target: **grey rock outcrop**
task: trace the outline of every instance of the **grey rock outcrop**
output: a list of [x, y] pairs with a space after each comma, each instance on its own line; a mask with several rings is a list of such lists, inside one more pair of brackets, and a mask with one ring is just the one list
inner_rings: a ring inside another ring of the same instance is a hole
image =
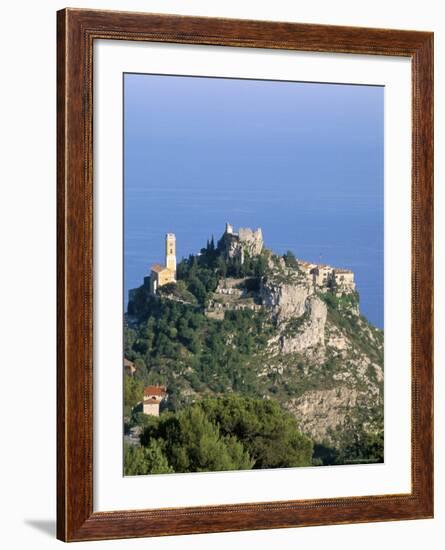
[[302, 323], [297, 329], [295, 333], [287, 335], [287, 331], [285, 331], [281, 339], [281, 349], [283, 353], [301, 353], [311, 348], [315, 348], [319, 347], [324, 348], [325, 344], [325, 328], [327, 316], [327, 308], [325, 303], [316, 296], [309, 296], [305, 302], [306, 313]]
[[306, 311], [306, 300], [312, 292], [310, 285], [306, 284], [297, 285], [291, 284], [281, 284], [270, 281], [263, 284], [261, 287], [260, 293], [264, 306], [271, 309], [273, 315], [280, 321], [284, 321], [293, 317], [301, 317]]
[[307, 391], [301, 397], [291, 401], [287, 405], [289, 409], [293, 412], [299, 421], [300, 427], [304, 432], [310, 434], [316, 441], [330, 441], [329, 432], [344, 423], [347, 414], [351, 412], [356, 406], [359, 395], [358, 390], [344, 386], [340, 386], [332, 389]]

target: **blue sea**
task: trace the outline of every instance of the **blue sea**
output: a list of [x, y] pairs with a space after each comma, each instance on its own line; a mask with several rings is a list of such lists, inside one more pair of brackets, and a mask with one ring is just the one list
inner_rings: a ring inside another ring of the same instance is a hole
[[363, 314], [376, 326], [383, 328], [383, 246], [384, 228], [383, 133], [384, 87], [370, 86], [126, 74], [124, 79], [124, 297], [126, 305], [129, 290], [141, 285], [153, 262], [163, 263], [165, 232], [176, 233], [178, 260], [200, 250], [212, 236], [217, 240], [223, 233], [226, 221], [237, 227], [262, 227], [266, 247], [280, 254], [290, 250], [300, 259], [354, 270]]

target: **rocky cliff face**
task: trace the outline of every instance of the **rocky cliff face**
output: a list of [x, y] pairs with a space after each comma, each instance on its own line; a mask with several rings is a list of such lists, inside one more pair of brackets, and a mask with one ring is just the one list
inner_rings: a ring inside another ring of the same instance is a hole
[[264, 306], [271, 310], [276, 319], [281, 322], [294, 317], [298, 318], [304, 314], [307, 310], [307, 299], [313, 292], [309, 284], [278, 283], [272, 280], [266, 282], [261, 286], [260, 293]]
[[325, 348], [325, 328], [327, 316], [327, 308], [324, 302], [319, 298], [312, 295], [307, 298], [305, 304], [305, 313], [301, 323], [293, 330], [292, 325], [286, 327], [282, 330], [281, 343], [281, 350], [283, 354], [296, 353], [302, 353], [308, 350], [314, 350], [318, 348], [318, 352]]
[[327, 315], [327, 308], [324, 302], [316, 295], [314, 287], [304, 276], [294, 269], [286, 268], [282, 261], [275, 262], [271, 260], [269, 264], [271, 271], [269, 277], [261, 284], [260, 293], [263, 305], [269, 309], [277, 325], [278, 333], [273, 342], [279, 342], [281, 354], [300, 353], [306, 350], [319, 347], [324, 348], [325, 340], [325, 327]]
[[330, 442], [330, 433], [345, 422], [346, 415], [353, 413], [356, 406], [359, 394], [358, 389], [345, 386], [339, 386], [338, 388], [314, 390], [309, 391], [305, 393], [299, 398], [291, 400], [287, 403], [288, 408], [298, 417], [302, 432], [311, 434], [316, 441], [320, 441]]
[[297, 397], [290, 395], [283, 399], [285, 406], [296, 415], [303, 430], [317, 441], [332, 442], [332, 434], [345, 423], [347, 418], [353, 417], [369, 405], [376, 407], [383, 406], [383, 334], [360, 316], [357, 294], [353, 291], [324, 293], [306, 281], [296, 269], [287, 269], [281, 260], [270, 259], [268, 276], [261, 286], [260, 292], [263, 305], [270, 310], [276, 328], [268, 344], [269, 353], [262, 376], [280, 380], [285, 387], [293, 387], [297, 381]]

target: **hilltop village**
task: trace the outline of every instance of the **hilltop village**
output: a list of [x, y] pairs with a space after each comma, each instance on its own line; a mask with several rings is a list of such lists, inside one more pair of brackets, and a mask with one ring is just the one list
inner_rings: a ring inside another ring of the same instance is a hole
[[[276, 259], [277, 265], [275, 265], [271, 255], [269, 255], [269, 266], [272, 272], [281, 271], [282, 275], [293, 276], [297, 270], [312, 288], [314, 292], [326, 290], [335, 287], [337, 293], [355, 292], [354, 275], [352, 271], [323, 264], [310, 263], [296, 258], [292, 258], [292, 265], [287, 266], [284, 258]], [[257, 294], [251, 292], [249, 285], [249, 279], [224, 278], [219, 283], [206, 311], [208, 315], [214, 318], [223, 318], [225, 310], [232, 309], [248, 309], [257, 310], [263, 307], [270, 307], [270, 301], [264, 279], [260, 281], [259, 290]], [[261, 227], [255, 230], [248, 228], [240, 228], [236, 233], [231, 225], [227, 223], [225, 230], [218, 244], [218, 248], [227, 260], [238, 260], [242, 266], [246, 256], [254, 258], [259, 256], [265, 251]]]
[[[282, 317], [294, 311], [295, 301], [294, 290], [306, 283], [310, 290], [308, 295], [335, 289], [335, 295], [341, 295], [355, 292], [354, 274], [351, 270], [333, 267], [325, 264], [312, 263], [292, 257], [290, 266], [286, 266], [286, 261], [284, 257], [274, 259], [271, 253], [265, 250], [262, 229], [240, 228], [236, 232], [231, 224], [226, 223], [225, 230], [218, 242], [216, 250], [227, 262], [236, 262], [243, 267], [247, 258], [252, 259], [258, 258], [263, 254], [267, 257], [272, 281], [277, 278], [289, 278], [291, 289], [290, 294], [286, 285], [281, 284], [277, 295], [276, 283], [266, 282], [266, 276], [259, 281], [254, 277], [222, 277], [206, 302], [203, 312], [209, 319], [224, 320], [225, 312], [244, 310], [258, 311], [268, 309]], [[165, 237], [165, 264], [156, 263], [151, 265], [150, 275], [144, 278], [143, 288], [153, 297], [161, 296], [165, 299], [196, 306], [195, 303], [177, 294], [172, 287], [177, 281], [176, 235], [168, 232]], [[161, 404], [168, 398], [167, 388], [163, 385], [151, 385], [144, 388], [143, 403], [143, 414], [159, 416]], [[133, 375], [136, 370], [135, 364], [124, 358], [126, 373]], [[130, 304], [136, 298], [140, 288], [130, 290], [129, 297]], [[309, 304], [302, 304], [307, 309]]]
[[[239, 278], [225, 277], [220, 279], [216, 288], [205, 309], [206, 315], [216, 319], [223, 319], [225, 311], [245, 309], [258, 310], [263, 307], [268, 307], [269, 301], [260, 288], [258, 293], [252, 292], [249, 277]], [[335, 288], [337, 294], [355, 292], [354, 272], [344, 268], [338, 268], [327, 265], [308, 262], [297, 258], [293, 258], [293, 266], [287, 271], [298, 270], [315, 291], [322, 291]], [[228, 261], [237, 261], [240, 265], [244, 265], [246, 256], [252, 259], [258, 257], [265, 252], [262, 229], [241, 228], [236, 232], [231, 224], [227, 223], [223, 235], [218, 242], [217, 251]], [[162, 288], [177, 282], [176, 237], [174, 233], [167, 233], [165, 239], [165, 261], [164, 265], [156, 263], [151, 266], [150, 273], [144, 280], [144, 287], [154, 296], [159, 295]], [[286, 273], [286, 261], [281, 257], [278, 261], [278, 267]], [[139, 289], [134, 289], [129, 291], [129, 302], [133, 300]], [[164, 296], [173, 300], [181, 300], [174, 294], [163, 293]], [[272, 266], [274, 261], [270, 260]]]
[[[228, 223], [216, 243], [212, 237], [198, 253], [177, 261], [177, 236], [171, 232], [165, 236], [165, 259], [152, 265], [141, 286], [130, 291], [124, 330], [125, 441], [137, 447], [149, 445], [154, 435], [152, 422], [158, 423], [162, 449], [166, 449], [164, 424], [196, 412], [196, 406], [210, 407], [204, 414], [216, 414], [212, 407], [263, 407], [265, 402], [277, 403], [276, 414], [289, 414], [300, 433], [309, 438], [312, 458], [304, 458], [317, 464], [342, 463], [354, 453], [376, 462], [381, 460], [383, 429], [383, 332], [370, 324], [360, 313], [359, 299], [352, 270], [299, 259], [290, 250], [281, 256], [266, 247], [262, 229], [240, 228], [236, 230]], [[357, 448], [353, 442], [358, 433], [362, 442]]]

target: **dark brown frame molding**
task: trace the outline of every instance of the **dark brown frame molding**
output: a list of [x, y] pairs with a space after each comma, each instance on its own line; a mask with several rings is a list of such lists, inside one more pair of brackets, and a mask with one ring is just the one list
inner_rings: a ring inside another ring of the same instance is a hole
[[[87, 540], [277, 528], [300, 526], [427, 518], [433, 516], [433, 33], [425, 32], [303, 24], [71, 9], [65, 9], [57, 13], [57, 93], [58, 255], [58, 285], [57, 524], [57, 537], [64, 541]], [[402, 494], [178, 508], [108, 512], [93, 512], [93, 235], [92, 95], [93, 42], [98, 39], [164, 42], [360, 54], [410, 57], [412, 64], [412, 422], [412, 492]]]

